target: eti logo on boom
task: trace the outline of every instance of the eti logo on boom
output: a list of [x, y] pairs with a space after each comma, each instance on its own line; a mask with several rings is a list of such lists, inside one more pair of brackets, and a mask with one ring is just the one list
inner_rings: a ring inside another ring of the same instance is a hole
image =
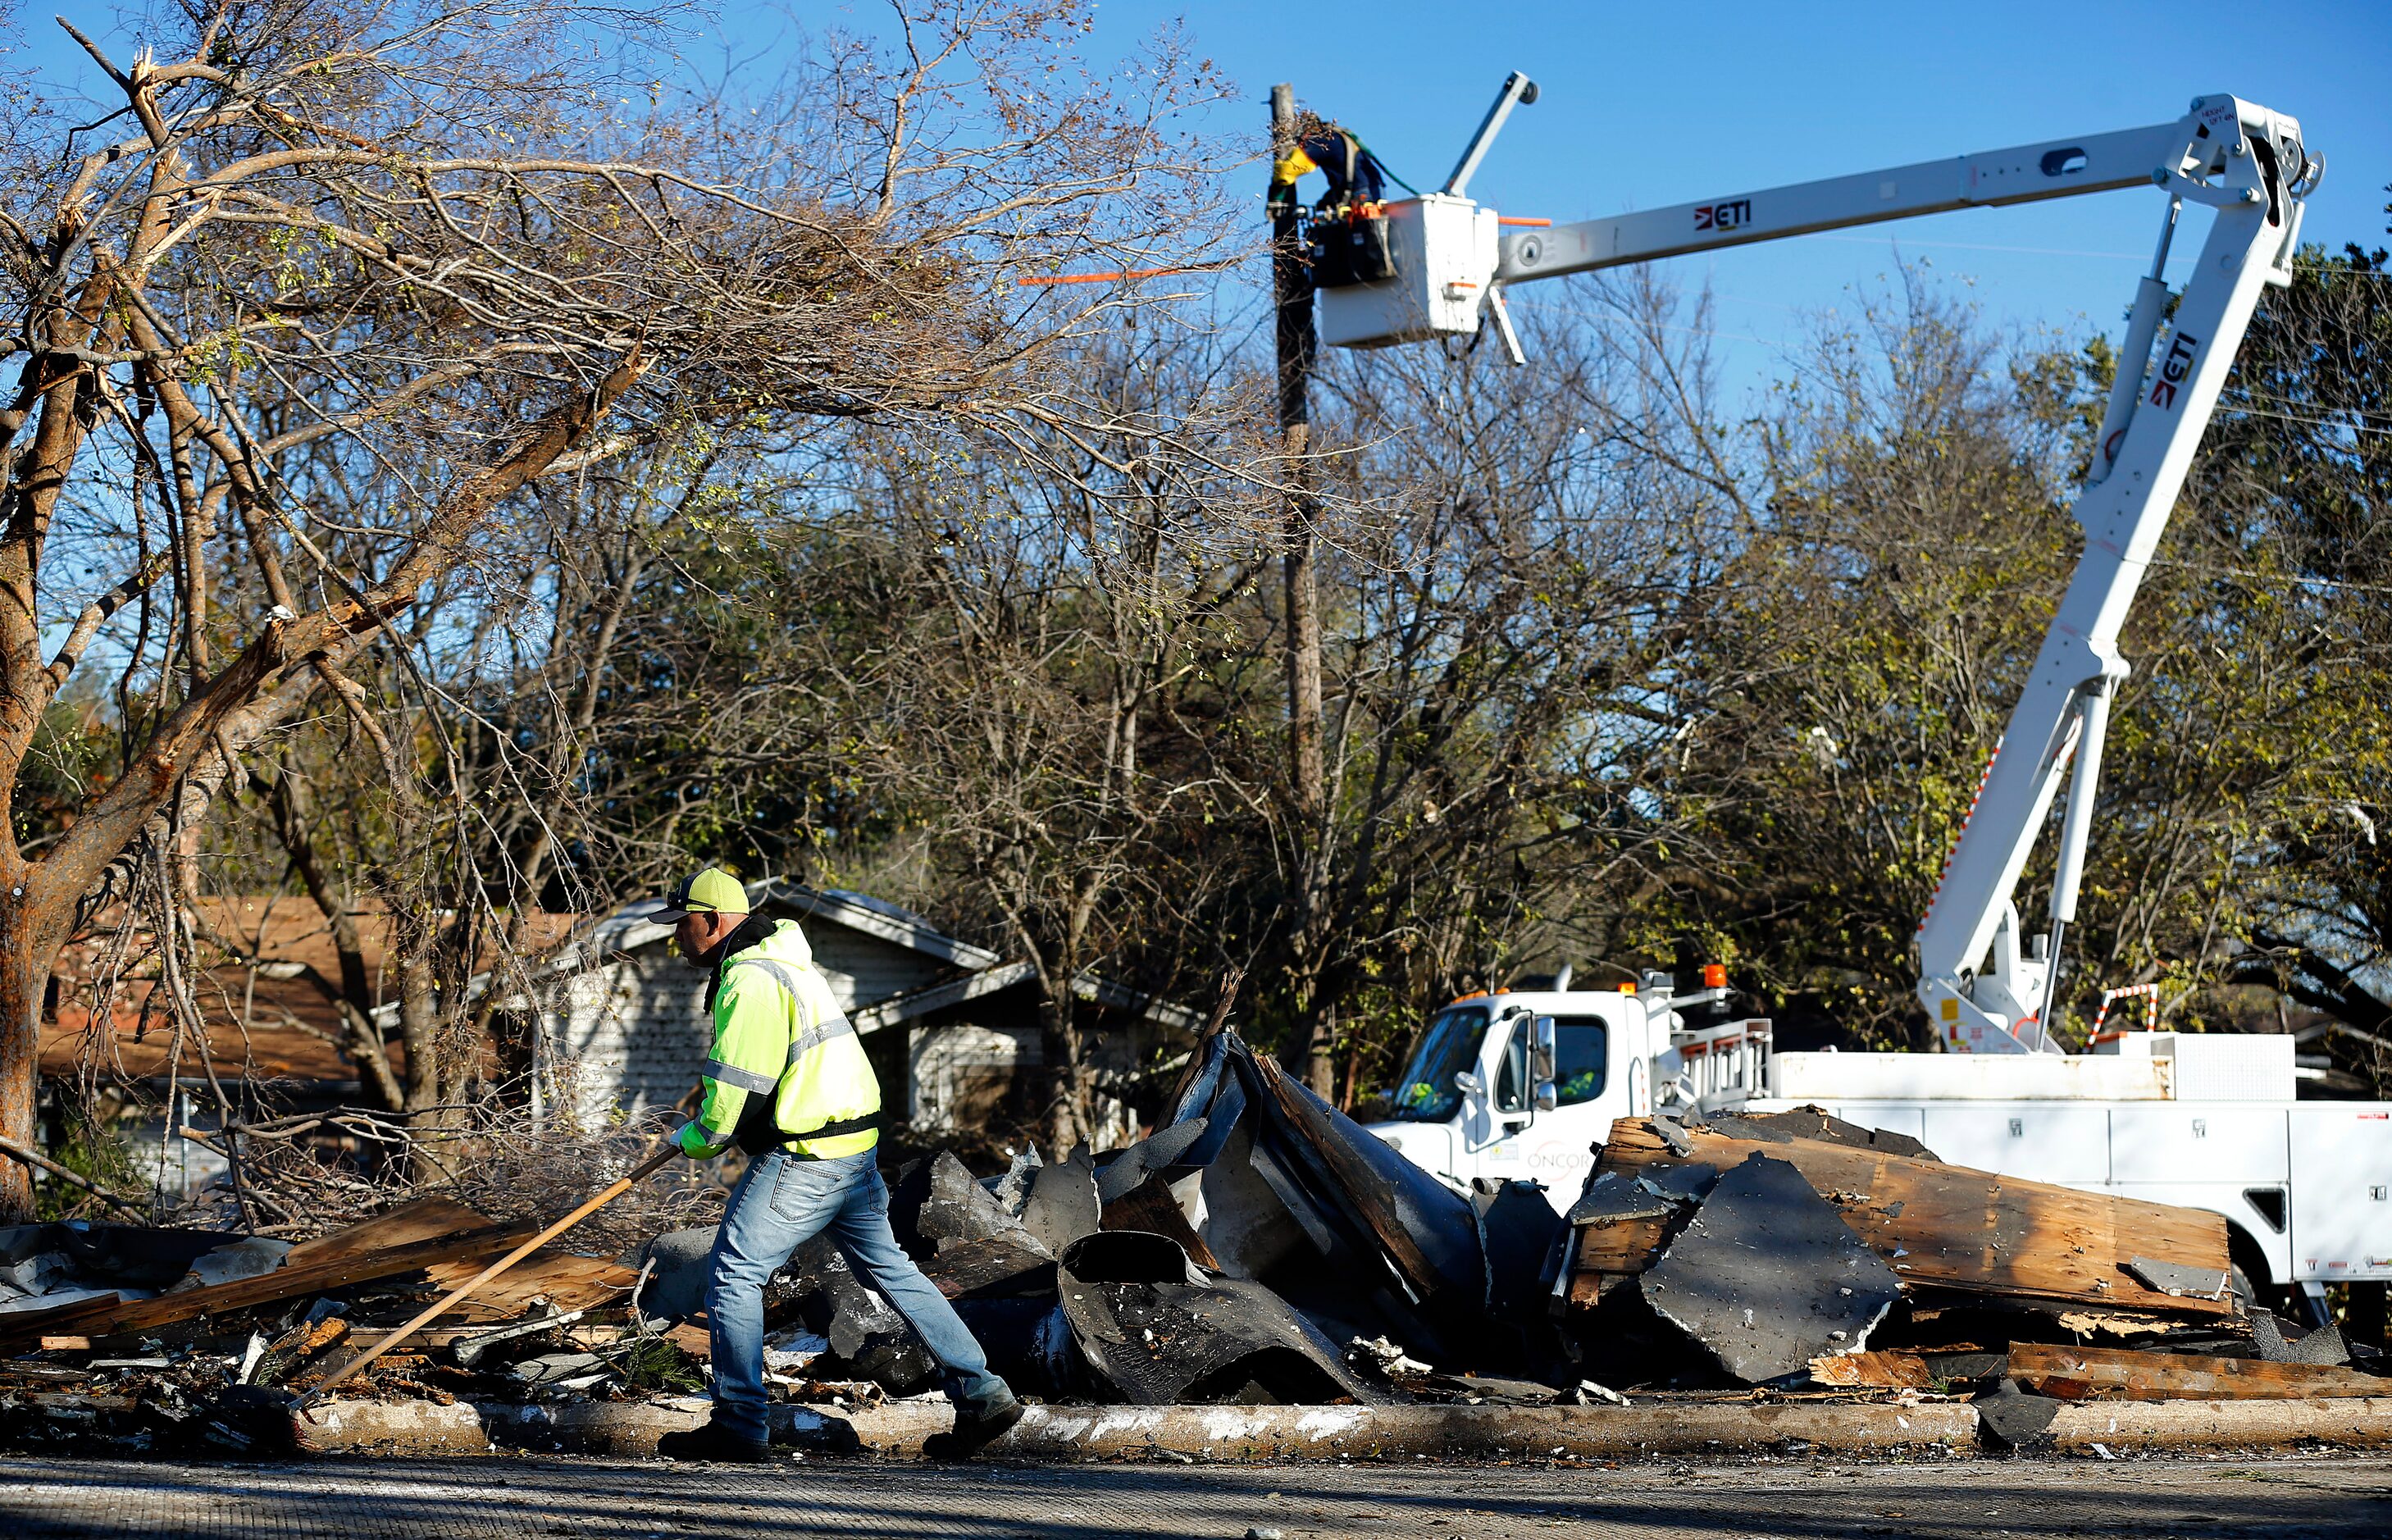
[[2149, 399], [2152, 407], [2172, 408], [2176, 402], [2182, 384], [2189, 378], [2200, 343], [2199, 339], [2187, 333], [2178, 333], [2175, 336], [2160, 368]]
[[1695, 229], [1698, 232], [1733, 230], [1749, 224], [1752, 216], [1749, 198], [1702, 205], [1695, 207]]

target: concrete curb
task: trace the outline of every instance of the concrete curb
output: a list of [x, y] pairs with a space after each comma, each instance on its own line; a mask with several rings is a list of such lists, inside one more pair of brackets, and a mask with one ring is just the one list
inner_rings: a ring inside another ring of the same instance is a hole
[[2093, 1454], [2097, 1443], [2108, 1450], [2163, 1449], [2166, 1450], [2238, 1449], [2318, 1443], [2362, 1447], [2392, 1446], [2392, 1397], [2308, 1400], [2176, 1401], [2154, 1403], [2109, 1402], [2071, 1403], [2061, 1408], [2048, 1430], [2057, 1449]]
[[[302, 1452], [315, 1454], [474, 1454], [535, 1452], [643, 1456], [656, 1455], [658, 1440], [666, 1433], [697, 1427], [707, 1421], [708, 1403], [695, 1397], [655, 1403], [574, 1402], [547, 1403], [332, 1401], [309, 1407], [292, 1417], [293, 1441]], [[823, 1436], [834, 1420], [804, 1408], [778, 1404], [772, 1409], [775, 1440], [800, 1447], [830, 1442]]]
[[[1153, 1456], [1236, 1461], [1414, 1455], [1446, 1458], [1572, 1455], [1597, 1456], [1752, 1452], [1800, 1446], [1832, 1452], [1866, 1453], [1934, 1445], [1975, 1450], [1978, 1416], [1970, 1406], [1739, 1403], [1528, 1408], [1458, 1405], [1371, 1407], [1317, 1406], [1038, 1407], [988, 1451], [994, 1456], [1055, 1461]], [[866, 1447], [897, 1456], [918, 1455], [922, 1438], [949, 1421], [944, 1406], [886, 1406], [852, 1420]]]
[[[1978, 1415], [1966, 1404], [1677, 1403], [1624, 1407], [1301, 1406], [1034, 1407], [988, 1454], [1051, 1462], [1131, 1458], [1240, 1461], [1419, 1455], [1451, 1458], [1711, 1455], [1792, 1450], [1864, 1454], [1931, 1446], [1973, 1455], [1978, 1443]], [[292, 1420], [298, 1448], [313, 1454], [480, 1454], [514, 1450], [627, 1455], [653, 1455], [660, 1434], [703, 1421], [703, 1401], [662, 1404], [581, 1403], [526, 1405], [333, 1401], [312, 1407]], [[919, 1458], [924, 1439], [951, 1426], [953, 1413], [942, 1402], [890, 1403], [847, 1418], [865, 1449], [889, 1457]], [[819, 1438], [826, 1420], [801, 1408], [776, 1408], [776, 1436], [801, 1447]]]

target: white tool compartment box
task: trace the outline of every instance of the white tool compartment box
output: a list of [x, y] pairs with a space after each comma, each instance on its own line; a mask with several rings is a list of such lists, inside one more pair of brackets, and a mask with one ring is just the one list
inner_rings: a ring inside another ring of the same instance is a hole
[[1477, 333], [1482, 302], [1498, 263], [1498, 215], [1467, 199], [1431, 193], [1416, 200], [1383, 205], [1397, 273], [1388, 280], [1319, 290], [1317, 323], [1320, 341], [1332, 346], [1374, 347], [1447, 336], [1467, 336]]

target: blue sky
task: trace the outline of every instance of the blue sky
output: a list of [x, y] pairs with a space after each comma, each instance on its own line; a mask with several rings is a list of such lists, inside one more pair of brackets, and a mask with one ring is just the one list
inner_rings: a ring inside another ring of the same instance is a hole
[[[1460, 6], [1392, 0], [1367, 6], [1304, 7], [1228, 0], [1190, 7], [1110, 0], [1098, 9], [1100, 47], [1177, 15], [1250, 98], [1231, 111], [1261, 131], [1269, 85], [1290, 80], [1305, 103], [1354, 127], [1407, 179], [1425, 187], [1445, 175], [1508, 70], [1522, 69], [1540, 84], [1540, 101], [1515, 112], [1471, 190], [1505, 213], [1573, 219], [2175, 117], [2197, 93], [2229, 92], [2297, 116], [2329, 174], [2309, 205], [2305, 239], [2392, 245], [2383, 211], [2392, 176], [2392, 3], [2286, 4], [2255, 11], [2137, 4], [1840, 5], [1733, 4]], [[2003, 210], [1973, 210], [1684, 259], [1665, 266], [1684, 283], [1710, 282], [1730, 376], [1751, 383], [1819, 309], [1849, 305], [1901, 254], [1969, 288], [1993, 323], [2085, 336], [2096, 326], [2115, 332], [2156, 232], [2164, 202], [2157, 192], [2126, 191]], [[2190, 220], [2169, 276], [2178, 282], [2205, 227], [2205, 212]]]
[[[1541, 100], [1516, 112], [1471, 190], [1505, 213], [1572, 219], [2174, 117], [2195, 94], [2225, 90], [2296, 115], [2330, 170], [2310, 205], [2305, 236], [2337, 250], [2345, 240], [2384, 245], [2392, 155], [2392, 3], [2282, 3], [2256, 11], [2147, 4], [1840, 5], [1433, 5], [1415, 0], [1297, 7], [1252, 0], [1102, 0], [1089, 48], [1095, 59], [1120, 56], [1155, 28], [1179, 20], [1243, 94], [1202, 120], [1209, 132], [1261, 137], [1271, 83], [1293, 81], [1303, 102], [1356, 128], [1404, 178], [1424, 187], [1443, 176], [1507, 71], [1522, 68], [1540, 84]], [[2164, 207], [2159, 194], [2129, 191], [2005, 210], [1975, 210], [1682, 259], [1667, 267], [1682, 284], [1710, 283], [1730, 379], [1753, 385], [1818, 311], [1851, 306], [1901, 257], [1921, 261], [1979, 302], [1990, 322], [2080, 340], [2097, 326], [2115, 332]], [[879, 5], [726, 0], [715, 47], [752, 56], [797, 27], [883, 28]], [[38, 7], [23, 17], [34, 62], [51, 69], [81, 62]], [[114, 7], [71, 3], [65, 10], [88, 31], [120, 36]], [[2171, 278], [2180, 278], [2207, 216], [2194, 215]], [[1259, 223], [1262, 173], [1251, 167], [1252, 199]]]

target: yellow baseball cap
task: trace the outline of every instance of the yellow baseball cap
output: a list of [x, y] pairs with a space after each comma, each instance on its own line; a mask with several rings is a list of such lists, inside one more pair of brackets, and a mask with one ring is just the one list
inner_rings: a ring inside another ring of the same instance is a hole
[[748, 914], [751, 906], [744, 885], [728, 872], [710, 865], [682, 880], [667, 895], [665, 908], [649, 918], [659, 923], [675, 923], [691, 912]]

